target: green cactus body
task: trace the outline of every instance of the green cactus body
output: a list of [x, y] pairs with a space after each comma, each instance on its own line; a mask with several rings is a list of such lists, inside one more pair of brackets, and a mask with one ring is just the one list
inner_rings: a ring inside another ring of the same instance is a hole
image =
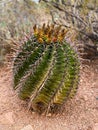
[[34, 36], [31, 40], [29, 40], [23, 44], [23, 46], [19, 52], [14, 60], [14, 65], [13, 69], [14, 77], [14, 88], [18, 90], [20, 99], [29, 99], [30, 101], [30, 107], [31, 107], [36, 111], [42, 111], [40, 112], [47, 111], [51, 111], [51, 107], [52, 108], [56, 106], [60, 106], [69, 98], [73, 97], [73, 96], [76, 92], [79, 79], [79, 62], [77, 56], [77, 55], [67, 42], [63, 40], [60, 42], [52, 42], [48, 44], [46, 43], [40, 44]]

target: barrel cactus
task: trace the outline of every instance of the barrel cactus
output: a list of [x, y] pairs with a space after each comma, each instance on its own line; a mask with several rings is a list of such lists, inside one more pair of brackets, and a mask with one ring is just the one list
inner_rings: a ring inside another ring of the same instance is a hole
[[62, 105], [68, 99], [72, 97], [76, 92], [78, 84], [79, 78], [79, 63], [77, 55], [70, 45], [64, 39], [65, 36], [67, 31], [66, 30], [61, 28], [61, 26], [47, 25], [43, 24], [42, 28], [38, 28], [36, 25], [33, 27], [34, 31], [33, 35], [26, 41], [24, 43], [21, 47], [21, 48], [16, 55], [16, 56], [13, 63], [13, 71], [14, 83], [14, 87], [18, 92], [20, 98], [24, 100], [29, 100], [29, 107], [33, 109], [33, 110], [41, 113], [45, 112], [45, 113], [54, 111]]

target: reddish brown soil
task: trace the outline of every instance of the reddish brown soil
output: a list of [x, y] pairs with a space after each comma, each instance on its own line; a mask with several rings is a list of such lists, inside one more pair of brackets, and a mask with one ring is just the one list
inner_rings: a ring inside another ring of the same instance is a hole
[[55, 116], [47, 117], [40, 115], [37, 114], [30, 111], [28, 111], [28, 108], [25, 102], [20, 100], [17, 95], [15, 91], [13, 90], [12, 77], [12, 73], [9, 67], [4, 67], [0, 69], [0, 130], [21, 130], [24, 126], [29, 125], [31, 125], [34, 129], [35, 130], [95, 130], [94, 127], [97, 122], [98, 124], [98, 96], [98, 60], [94, 60], [90, 65], [82, 65], [81, 67], [80, 80], [79, 88], [77, 93], [75, 97], [69, 101], [66, 102], [64, 112], [59, 114]]

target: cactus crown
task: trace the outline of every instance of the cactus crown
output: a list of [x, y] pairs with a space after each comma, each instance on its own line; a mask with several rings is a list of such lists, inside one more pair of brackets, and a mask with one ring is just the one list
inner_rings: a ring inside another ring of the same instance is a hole
[[[64, 37], [67, 31], [63, 29], [61, 29], [61, 26], [55, 27], [54, 28], [54, 25], [49, 26], [48, 24], [45, 28], [45, 24], [43, 24], [42, 28], [37, 28], [36, 24], [33, 28], [34, 30], [34, 35], [27, 40], [22, 46], [20, 50], [17, 54], [15, 59], [14, 60], [13, 68], [14, 80], [14, 88], [18, 90], [19, 96], [22, 99], [29, 99], [29, 106], [33, 108], [33, 110], [40, 112], [49, 112], [58, 108], [63, 104], [66, 100], [74, 95], [76, 91], [78, 82], [79, 80], [79, 64], [78, 60], [77, 55], [73, 49], [70, 46], [64, 39]], [[41, 43], [43, 44], [38, 44]]]
[[49, 23], [46, 27], [45, 24], [43, 24], [42, 28], [38, 28], [36, 25], [33, 27], [34, 31], [34, 35], [39, 43], [47, 43], [48, 44], [58, 42], [62, 42], [62, 41], [64, 38], [68, 30], [64, 29], [61, 29], [61, 25], [56, 27], [53, 25], [49, 25]]

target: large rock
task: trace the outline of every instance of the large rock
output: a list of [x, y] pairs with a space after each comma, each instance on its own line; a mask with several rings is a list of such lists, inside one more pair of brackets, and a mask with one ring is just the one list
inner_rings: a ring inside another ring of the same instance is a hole
[[97, 49], [96, 45], [93, 44], [91, 45], [87, 43], [83, 44], [83, 43], [79, 44], [77, 46], [78, 53], [81, 58], [86, 59], [90, 59], [96, 56], [98, 52], [97, 53]]

